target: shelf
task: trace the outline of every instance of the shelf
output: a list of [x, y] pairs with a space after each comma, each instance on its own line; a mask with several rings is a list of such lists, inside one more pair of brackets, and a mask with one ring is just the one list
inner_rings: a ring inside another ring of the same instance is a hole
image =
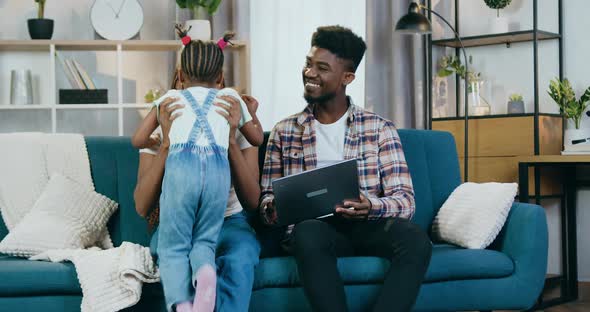
[[[179, 40], [134, 40], [122, 41], [100, 40], [0, 40], [0, 51], [50, 51], [50, 46], [54, 45], [56, 50], [65, 51], [116, 51], [119, 44], [123, 51], [176, 51], [180, 49], [182, 45]], [[245, 41], [232, 41], [233, 45], [228, 45], [230, 50], [236, 50], [246, 47]]]
[[[469, 120], [476, 119], [485, 119], [498, 118], [519, 117], [523, 117], [534, 116], [534, 113], [526, 113], [522, 114], [500, 114], [480, 116], [469, 116]], [[455, 116], [451, 117], [448, 117], [432, 118], [432, 122], [439, 121], [462, 120], [464, 120], [464, 116], [454, 117]], [[556, 113], [539, 113], [539, 116], [560, 117], [561, 117], [561, 115]]]
[[[526, 31], [522, 31], [503, 33], [484, 35], [477, 36], [463, 37], [461, 39], [465, 47], [473, 47], [502, 44], [507, 44], [519, 42], [529, 42], [534, 40], [533, 36], [534, 32], [533, 30], [528, 30]], [[432, 40], [433, 45], [456, 48], [460, 47], [459, 40], [453, 38], [453, 39]], [[557, 39], [561, 37], [559, 34], [543, 31], [536, 31], [538, 40], [544, 40]]]
[[45, 105], [38, 105], [40, 104], [32, 105], [0, 105], [0, 110], [29, 110], [50, 109], [54, 108], [58, 110], [75, 109], [106, 109], [129, 108], [135, 108], [140, 109], [145, 108], [149, 108], [153, 105], [142, 103], [136, 104], [67, 104]]
[[3, 104], [5, 105], [0, 105], [0, 111], [5, 110], [34, 110], [47, 109], [51, 109], [51, 105], [41, 105], [37, 104], [27, 105], [9, 105]]

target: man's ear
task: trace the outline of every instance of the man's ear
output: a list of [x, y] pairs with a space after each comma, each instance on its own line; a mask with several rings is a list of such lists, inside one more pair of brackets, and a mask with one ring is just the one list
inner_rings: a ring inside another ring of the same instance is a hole
[[344, 86], [346, 86], [352, 82], [355, 78], [355, 73], [353, 72], [344, 72], [344, 74], [342, 82]]

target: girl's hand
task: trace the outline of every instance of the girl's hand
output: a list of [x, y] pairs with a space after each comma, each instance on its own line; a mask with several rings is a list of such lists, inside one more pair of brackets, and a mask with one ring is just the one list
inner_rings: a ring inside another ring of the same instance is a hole
[[160, 133], [156, 133], [152, 135], [151, 135], [148, 141], [148, 144], [146, 148], [155, 149], [157, 150], [161, 144], [162, 141]]
[[172, 123], [175, 119], [182, 115], [182, 112], [176, 112], [176, 110], [184, 108], [186, 106], [183, 104], [174, 104], [179, 98], [167, 98], [163, 100], [159, 106], [159, 119], [158, 121], [161, 127], [163, 136], [162, 141], [163, 145], [169, 144], [169, 134]]
[[235, 134], [240, 121], [241, 117], [240, 105], [239, 100], [231, 96], [220, 96], [219, 98], [230, 104], [228, 105], [222, 102], [216, 102], [213, 104], [221, 109], [216, 109], [217, 113], [224, 117], [228, 122], [230, 126], [230, 142], [232, 142], [232, 139], [235, 140]]
[[243, 100], [246, 104], [251, 115], [256, 113], [259, 106], [259, 104], [257, 100], [253, 97], [249, 95], [243, 94], [241, 96]]

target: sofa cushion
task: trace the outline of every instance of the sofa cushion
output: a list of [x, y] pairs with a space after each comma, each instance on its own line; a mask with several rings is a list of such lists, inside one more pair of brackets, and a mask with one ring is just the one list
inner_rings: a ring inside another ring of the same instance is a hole
[[21, 296], [70, 294], [81, 295], [81, 289], [79, 284], [74, 266], [70, 263], [56, 263], [37, 261], [32, 261], [24, 259], [0, 255], [0, 297], [15, 296]]
[[[427, 272], [425, 283], [452, 280], [491, 278], [507, 277], [515, 271], [513, 261], [506, 255], [500, 252], [492, 250], [471, 250], [444, 244], [434, 246], [430, 265]], [[291, 287], [300, 285], [295, 261], [293, 257], [262, 258], [256, 269], [255, 275], [254, 290], [271, 287]], [[346, 285], [377, 283], [382, 282], [389, 267], [389, 260], [375, 257], [352, 257], [338, 259], [338, 268]]]
[[58, 173], [53, 173], [39, 198], [31, 209], [16, 225], [0, 243], [0, 251], [6, 254], [27, 258], [52, 249], [69, 249], [86, 248], [104, 242], [101, 246], [106, 248], [113, 247], [106, 229], [106, 225], [111, 215], [117, 208], [117, 203], [101, 194], [95, 192], [90, 188]]
[[489, 246], [494, 240], [504, 225], [517, 193], [518, 183], [500, 183], [496, 182], [482, 183], [465, 182], [455, 189], [440, 209], [434, 220], [432, 228], [432, 236], [437, 240], [472, 249], [483, 249]]

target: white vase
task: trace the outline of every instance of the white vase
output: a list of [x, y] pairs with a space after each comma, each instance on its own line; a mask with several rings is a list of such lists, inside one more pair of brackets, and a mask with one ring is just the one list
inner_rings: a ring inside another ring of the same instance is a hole
[[[483, 79], [475, 82], [472, 82], [468, 88], [469, 115], [470, 116], [482, 116], [491, 114], [491, 107], [488, 102], [488, 101], [483, 98], [481, 89], [484, 83]], [[464, 93], [463, 89], [464, 85], [464, 80], [461, 80], [460, 109], [458, 116], [464, 116]]]
[[31, 70], [26, 69], [21, 69], [19, 70], [11, 70], [11, 75], [10, 104], [15, 105], [29, 104], [33, 104], [33, 96], [32, 77]]
[[187, 20], [184, 25], [186, 29], [191, 28], [188, 33], [192, 40], [211, 40], [211, 29], [210, 20], [197, 19], [195, 20]]
[[[590, 129], [586, 128], [575, 129], [575, 127], [573, 126], [569, 127], [569, 124], [568, 127], [565, 131], [564, 136], [564, 145], [568, 145], [572, 144], [572, 140], [579, 140], [583, 139], [590, 138]], [[570, 121], [571, 120], [568, 120], [568, 125]]]

